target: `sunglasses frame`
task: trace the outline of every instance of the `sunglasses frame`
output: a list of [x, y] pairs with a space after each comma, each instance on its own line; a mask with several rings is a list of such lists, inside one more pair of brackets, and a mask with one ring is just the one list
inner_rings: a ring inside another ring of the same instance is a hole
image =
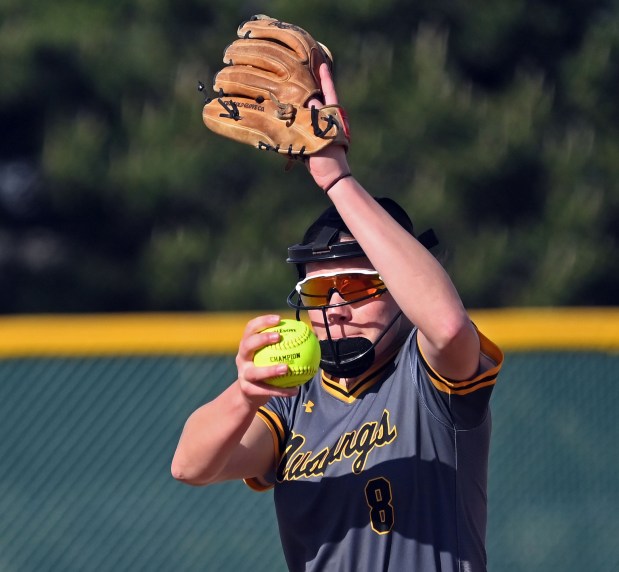
[[[298, 310], [303, 309], [307, 310], [333, 308], [356, 303], [373, 298], [381, 297], [388, 290], [383, 281], [383, 287], [377, 289], [377, 291], [371, 294], [367, 294], [353, 300], [334, 304], [314, 305], [305, 305], [302, 300], [301, 296], [302, 286], [311, 280], [318, 278], [331, 278], [340, 275], [359, 274], [375, 276], [379, 278], [382, 283], [382, 278], [377, 271], [368, 269], [356, 269], [344, 272], [340, 271], [327, 272], [305, 278], [297, 283], [295, 287], [288, 297], [287, 302], [289, 306]], [[292, 299], [297, 294], [297, 303]], [[336, 290], [341, 297], [341, 293]]]

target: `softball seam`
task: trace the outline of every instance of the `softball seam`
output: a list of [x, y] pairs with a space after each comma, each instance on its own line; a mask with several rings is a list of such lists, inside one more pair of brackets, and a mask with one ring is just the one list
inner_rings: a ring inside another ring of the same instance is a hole
[[308, 327], [306, 327], [301, 334], [294, 338], [280, 341], [272, 346], [273, 348], [286, 350], [295, 348], [302, 344], [308, 340], [311, 333]]

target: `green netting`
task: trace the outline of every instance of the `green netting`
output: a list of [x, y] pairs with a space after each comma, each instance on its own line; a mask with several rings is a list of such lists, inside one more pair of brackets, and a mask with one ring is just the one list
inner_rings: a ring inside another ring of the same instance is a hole
[[619, 421], [615, 408], [619, 394], [619, 354], [583, 353], [533, 353], [509, 355], [493, 400], [493, 433], [489, 495], [490, 503], [488, 541], [490, 569], [502, 572], [592, 571], [608, 572], [619, 568]]
[[[170, 475], [170, 460], [184, 420], [197, 405], [215, 396], [235, 375], [232, 356], [0, 360], [0, 572], [85, 571], [272, 571], [285, 570], [270, 493], [254, 493], [239, 482], [194, 489], [175, 482]], [[605, 571], [619, 569], [619, 488], [617, 484], [619, 423], [612, 407], [619, 392], [619, 356], [599, 353], [509, 354], [493, 399], [494, 431], [490, 471], [488, 550], [490, 571]]]

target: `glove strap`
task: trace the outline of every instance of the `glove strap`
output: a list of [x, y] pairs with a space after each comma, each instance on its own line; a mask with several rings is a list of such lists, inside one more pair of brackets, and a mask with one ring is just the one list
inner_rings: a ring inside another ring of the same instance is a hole
[[324, 189], [324, 193], [327, 194], [331, 190], [333, 186], [341, 180], [345, 178], [352, 177], [352, 176], [351, 172], [347, 172], [337, 177]]

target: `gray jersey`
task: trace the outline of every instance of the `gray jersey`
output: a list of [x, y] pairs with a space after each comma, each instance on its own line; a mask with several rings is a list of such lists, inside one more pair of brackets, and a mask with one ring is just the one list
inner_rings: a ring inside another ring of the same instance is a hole
[[[276, 471], [266, 477], [273, 487], [280, 535], [289, 569], [340, 572], [417, 571], [478, 572], [486, 570], [485, 542], [487, 465], [491, 424], [488, 401], [503, 359], [501, 351], [482, 335], [482, 351], [497, 365], [466, 382], [449, 381], [432, 371], [422, 357], [414, 330], [400, 350], [383, 364], [370, 370], [348, 391], [319, 373], [293, 398], [274, 398], [257, 413], [272, 431], [278, 462]], [[251, 478], [245, 482], [256, 489], [264, 488]]]

